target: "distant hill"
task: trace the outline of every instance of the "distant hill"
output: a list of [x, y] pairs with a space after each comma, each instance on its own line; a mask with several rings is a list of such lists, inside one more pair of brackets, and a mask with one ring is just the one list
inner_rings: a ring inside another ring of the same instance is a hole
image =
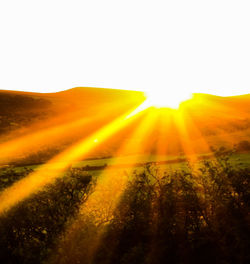
[[39, 93], [12, 91], [0, 90], [0, 135], [12, 132], [14, 130], [21, 129], [44, 120], [63, 117], [65, 120], [67, 116], [73, 119], [79, 115], [92, 116], [101, 111], [110, 104], [122, 104], [122, 111], [126, 111], [131, 107], [139, 104], [143, 100], [144, 96], [142, 92], [134, 92], [122, 90], [95, 88], [79, 87], [56, 93]]
[[[40, 151], [37, 145], [39, 155], [36, 155], [36, 162], [44, 162], [52, 156], [76, 141], [85, 137], [98, 129], [141, 103], [146, 98], [142, 92], [97, 88], [79, 87], [64, 91], [53, 93], [37, 93], [21, 92], [0, 90], [0, 143], [57, 126], [66, 126], [83, 119], [89, 120], [87, 124], [78, 125], [69, 130], [65, 129], [65, 136], [58, 133], [58, 140], [48, 144], [44, 143]], [[183, 146], [188, 139], [191, 142], [195, 152], [206, 152], [207, 147], [203, 147], [204, 141], [210, 146], [230, 148], [241, 141], [250, 141], [250, 94], [240, 96], [222, 97], [205, 94], [194, 94], [192, 99], [182, 103], [181, 107], [183, 114], [183, 125], [187, 127], [186, 135], [180, 133], [177, 128], [170, 111], [164, 116], [164, 120], [157, 119], [152, 125], [150, 132], [147, 136], [148, 152], [156, 152], [156, 147], [165, 144], [169, 154], [178, 154], [183, 152]], [[108, 142], [101, 146], [89, 155], [98, 157], [113, 155], [116, 149], [120, 147], [131, 136], [141, 120], [137, 120], [109, 139]], [[165, 132], [161, 132], [164, 121], [169, 125], [165, 128]], [[134, 144], [137, 144], [142, 138], [134, 138]], [[131, 150], [129, 154], [134, 154], [132, 145]]]

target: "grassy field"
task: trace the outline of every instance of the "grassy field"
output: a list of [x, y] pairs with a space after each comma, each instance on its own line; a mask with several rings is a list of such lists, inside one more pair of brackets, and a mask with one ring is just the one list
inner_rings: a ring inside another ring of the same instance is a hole
[[[99, 159], [92, 159], [75, 162], [71, 164], [71, 168], [78, 168], [88, 172], [92, 175], [95, 176], [99, 175], [104, 169], [108, 169], [111, 174], [116, 174], [120, 172], [123, 172], [131, 168], [136, 171], [140, 171], [144, 167], [147, 165], [152, 164], [159, 168], [160, 170], [165, 171], [188, 170], [188, 162], [186, 157], [182, 156], [146, 155], [138, 155], [136, 156], [126, 156], [114, 157]], [[250, 168], [250, 153], [233, 153], [229, 158], [229, 162], [233, 167], [242, 168]], [[0, 177], [2, 173], [3, 174], [6, 169], [11, 168], [17, 173], [21, 174], [28, 169], [35, 171], [39, 169], [41, 165], [29, 165], [31, 166], [17, 167], [11, 167], [3, 166], [2, 169], [0, 167]], [[201, 163], [204, 159], [212, 159], [211, 154], [198, 156], [199, 162], [197, 163]]]
[[[169, 156], [159, 155], [161, 156], [153, 155], [142, 155], [136, 156], [125, 156], [109, 158], [101, 159], [86, 160], [78, 162], [73, 163], [72, 166], [74, 168], [81, 168], [85, 167], [87, 171], [88, 170], [98, 170], [98, 168], [103, 166], [112, 167], [115, 169], [124, 169], [132, 167], [137, 168], [142, 167], [150, 163], [154, 164], [161, 167], [165, 169], [169, 169], [174, 170], [183, 169], [187, 167], [187, 161], [185, 156]], [[229, 157], [229, 161], [232, 166], [241, 167], [241, 168], [250, 167], [250, 153], [234, 153]], [[210, 154], [205, 155], [201, 155], [197, 157], [202, 161], [205, 158], [211, 158]]]

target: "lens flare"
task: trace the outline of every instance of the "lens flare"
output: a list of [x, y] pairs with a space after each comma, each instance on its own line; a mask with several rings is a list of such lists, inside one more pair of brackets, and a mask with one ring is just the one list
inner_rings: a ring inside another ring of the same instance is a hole
[[192, 93], [190, 92], [181, 92], [173, 90], [173, 91], [168, 92], [165, 90], [156, 89], [152, 89], [152, 90], [145, 92], [145, 94], [147, 98], [147, 102], [148, 106], [153, 106], [161, 108], [165, 107], [169, 108], [178, 109], [181, 102], [185, 101], [191, 98], [192, 97]]

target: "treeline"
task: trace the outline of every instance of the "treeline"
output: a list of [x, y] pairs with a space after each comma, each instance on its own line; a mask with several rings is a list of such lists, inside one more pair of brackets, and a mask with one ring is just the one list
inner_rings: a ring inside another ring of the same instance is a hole
[[160, 173], [157, 167], [146, 167], [144, 172], [137, 174], [130, 180], [117, 208], [110, 216], [109, 220], [97, 223], [95, 219], [90, 220], [89, 215], [82, 216], [68, 233], [62, 237], [57, 252], [54, 252], [51, 263], [100, 263], [104, 264], [119, 263], [132, 263], [136, 264], [143, 263], [153, 264], [170, 263], [249, 263], [250, 259], [249, 248], [250, 248], [249, 209], [250, 188], [249, 183], [250, 170], [232, 168], [227, 157], [220, 157], [219, 162], [207, 161], [197, 170], [190, 169], [190, 172], [182, 171], [171, 173]]
[[[88, 194], [91, 190], [91, 185], [92, 177], [85, 173], [80, 172], [77, 170], [69, 170], [64, 177], [59, 178], [54, 184], [47, 186], [44, 190], [37, 193], [23, 202], [21, 202], [9, 211], [0, 216], [0, 263], [8, 264], [25, 263], [43, 263], [51, 253], [57, 242], [59, 235], [63, 233], [66, 223], [71, 221], [77, 212], [79, 207], [87, 198]], [[12, 170], [7, 170], [2, 175], [5, 180], [8, 172], [10, 181], [7, 184], [13, 183], [30, 173], [30, 170], [23, 170], [23, 172], [16, 173]]]
[[80, 206], [86, 202], [90, 194], [95, 192], [95, 181], [87, 174], [79, 169], [70, 169], [65, 176], [57, 180], [55, 184], [51, 185], [15, 207], [0, 217], [0, 263], [39, 263], [62, 264], [89, 263], [93, 264], [126, 263], [136, 264], [143, 263], [147, 264], [176, 263], [221, 263], [244, 264], [250, 262], [249, 243], [250, 234], [249, 223], [250, 190], [249, 182], [250, 170], [231, 167], [227, 155], [219, 157], [215, 160], [205, 160], [199, 168], [190, 166], [188, 171], [160, 171], [159, 167], [147, 165], [143, 171], [127, 175], [128, 183], [114, 211], [106, 207], [105, 201], [99, 205], [100, 210], [106, 217], [100, 218], [100, 212], [85, 214], [79, 211]]

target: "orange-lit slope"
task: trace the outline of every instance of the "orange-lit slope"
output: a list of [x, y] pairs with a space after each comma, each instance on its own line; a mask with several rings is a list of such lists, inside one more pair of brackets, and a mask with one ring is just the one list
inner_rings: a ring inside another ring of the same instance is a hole
[[[74, 143], [92, 134], [103, 126], [139, 104], [145, 100], [143, 93], [139, 92], [109, 89], [89, 88], [75, 88], [69, 90], [56, 93], [45, 94], [9, 91], [0, 91], [0, 140], [1, 148], [14, 152], [9, 154], [14, 160], [27, 161], [23, 163], [35, 163], [44, 162]], [[209, 146], [219, 147], [224, 146], [230, 148], [240, 141], [250, 139], [250, 95], [224, 97], [202, 94], [195, 94], [192, 99], [182, 103], [179, 110], [157, 109], [159, 115], [152, 124], [153, 128], [148, 136], [144, 149], [147, 153], [168, 154], [176, 155], [182, 153], [186, 144], [185, 138], [196, 154], [208, 152]], [[112, 156], [120, 145], [128, 140], [136, 144], [141, 141], [139, 137], [130, 138], [139, 121], [134, 121], [117, 133], [106, 142], [90, 153], [90, 157]], [[125, 154], [137, 154], [132, 145]], [[2, 163], [9, 159], [3, 156]], [[185, 127], [185, 132], [179, 130]], [[176, 114], [178, 111], [178, 119]]]

